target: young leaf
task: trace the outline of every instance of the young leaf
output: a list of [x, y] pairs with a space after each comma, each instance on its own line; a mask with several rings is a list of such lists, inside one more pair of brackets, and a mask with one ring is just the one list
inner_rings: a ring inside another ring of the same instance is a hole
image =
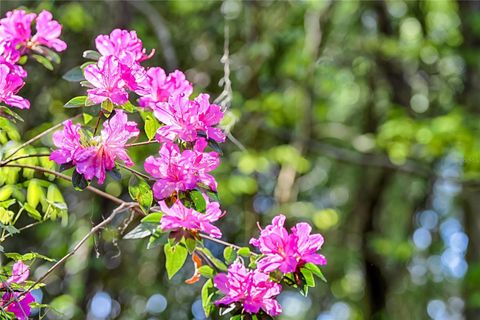
[[148, 223], [159, 224], [161, 219], [163, 215], [163, 213], [159, 212], [155, 212], [149, 214], [142, 219], [141, 222], [146, 223]]
[[237, 255], [233, 247], [229, 246], [225, 248], [223, 253], [226, 263], [229, 264], [234, 263], [232, 262], [236, 259]]
[[245, 257], [249, 257], [251, 253], [250, 248], [247, 247], [243, 247], [238, 250], [238, 255]]
[[153, 233], [157, 228], [157, 226], [149, 223], [141, 223], [138, 225], [124, 236], [123, 238], [126, 239], [138, 239], [145, 238], [152, 235]]
[[189, 192], [190, 197], [192, 200], [194, 204], [196, 211], [200, 212], [201, 213], [205, 213], [206, 209], [206, 203], [205, 199], [203, 195], [200, 191], [196, 190], [193, 190]]
[[150, 249], [156, 247], [161, 244], [166, 243], [168, 237], [168, 233], [164, 233], [160, 228], [157, 228], [151, 235], [147, 244], [147, 249]]
[[128, 113], [132, 113], [135, 112], [136, 109], [134, 105], [129, 101], [126, 102], [126, 103], [121, 106], [121, 108], [128, 112]]
[[213, 278], [215, 272], [213, 268], [207, 265], [202, 265], [198, 270], [199, 273], [206, 278]]
[[107, 118], [109, 118], [114, 109], [114, 105], [110, 99], [106, 99], [101, 103], [101, 107], [102, 111]]
[[36, 61], [42, 65], [47, 69], [51, 71], [54, 69], [53, 64], [46, 58], [40, 55], [34, 54], [32, 54], [31, 57], [36, 60]]
[[64, 106], [66, 108], [75, 108], [84, 107], [87, 97], [85, 96], [77, 96], [68, 101]]
[[327, 280], [318, 266], [312, 263], [306, 263], [304, 266], [304, 268], [312, 272], [315, 276], [319, 277], [322, 281], [327, 282]]
[[148, 183], [144, 180], [139, 177], [132, 175], [129, 182], [129, 188], [128, 186], [129, 193], [132, 199], [136, 201], [146, 210], [148, 210], [152, 204], [153, 200], [153, 194], [151, 189]]
[[188, 251], [186, 248], [179, 244], [172, 246], [168, 243], [164, 245], [164, 250], [166, 258], [166, 267], [168, 278], [170, 279], [181, 269], [185, 262], [188, 255]]
[[38, 221], [41, 221], [42, 219], [42, 217], [40, 213], [33, 207], [30, 204], [26, 203], [23, 206], [23, 208], [27, 211], [28, 215], [32, 217], [34, 219]]
[[156, 133], [158, 128], [160, 127], [160, 124], [158, 122], [152, 115], [148, 114], [147, 114], [145, 118], [145, 122], [144, 129], [148, 139], [151, 140], [152, 140]]
[[[214, 309], [214, 305], [213, 305], [212, 301], [211, 301], [214, 295], [214, 292], [212, 292], [214, 289], [213, 281], [214, 280], [210, 279], [205, 282], [205, 283], [202, 288], [201, 293], [202, 302], [202, 306], [205, 312], [205, 315], [208, 317]], [[206, 266], [203, 266], [199, 269], [201, 269]]]
[[32, 208], [36, 208], [40, 201], [43, 196], [43, 198], [45, 197], [43, 191], [43, 190], [39, 184], [37, 179], [31, 179], [29, 183], [27, 189], [27, 202]]

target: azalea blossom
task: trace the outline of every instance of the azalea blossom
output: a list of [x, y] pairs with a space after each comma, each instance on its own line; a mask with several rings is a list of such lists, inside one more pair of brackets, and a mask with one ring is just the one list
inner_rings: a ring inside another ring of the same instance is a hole
[[280, 304], [275, 300], [276, 296], [280, 294], [281, 290], [281, 285], [270, 280], [268, 275], [258, 270], [249, 270], [241, 262], [236, 262], [229, 266], [227, 274], [221, 273], [214, 277], [214, 285], [226, 296], [215, 302], [217, 306], [227, 306], [238, 303], [242, 305], [244, 312], [252, 314], [258, 313], [262, 310], [270, 316], [278, 316], [282, 311]]
[[205, 213], [201, 213], [191, 208], [186, 208], [179, 199], [170, 207], [167, 206], [164, 201], [160, 202], [160, 206], [163, 213], [160, 223], [160, 226], [163, 231], [177, 231], [183, 229], [196, 232], [198, 231], [206, 233], [215, 238], [220, 238], [222, 234], [219, 228], [213, 225], [212, 223], [220, 219], [224, 214], [220, 209], [219, 203], [215, 202], [210, 202], [206, 198], [207, 204]]
[[224, 142], [225, 135], [220, 128], [215, 127], [220, 122], [224, 115], [220, 106], [214, 104], [210, 104], [208, 94], [201, 94], [192, 101], [182, 95], [171, 96], [168, 101], [160, 107], [153, 108], [155, 117], [165, 125], [159, 128], [157, 132], [156, 139], [161, 142], [169, 140], [174, 141], [177, 137], [185, 141], [195, 141], [198, 137], [199, 132], [203, 133], [208, 139], [212, 139], [218, 142]]
[[52, 14], [44, 9], [38, 16], [36, 20], [36, 27], [37, 33], [33, 36], [32, 41], [33, 43], [43, 45], [52, 48], [58, 52], [63, 51], [67, 48], [67, 44], [63, 41], [59, 39], [62, 30], [62, 26], [58, 21], [54, 20]]
[[[8, 46], [13, 49], [15, 46], [18, 51], [18, 55], [22, 55], [25, 51], [30, 49], [34, 50], [37, 46], [42, 45], [53, 49], [60, 52], [68, 48], [65, 42], [59, 39], [62, 30], [62, 26], [58, 22], [54, 20], [50, 12], [43, 10], [38, 16], [34, 13], [28, 13], [23, 10], [14, 10], [6, 13], [6, 17], [0, 20], [0, 42], [9, 42]], [[36, 21], [36, 33], [32, 38], [32, 30], [31, 26], [33, 21]]]
[[9, 289], [10, 285], [14, 283], [20, 285], [28, 279], [29, 273], [29, 268], [22, 261], [18, 261], [13, 265], [12, 274], [6, 281], [1, 284], [1, 287], [5, 289], [6, 292], [2, 295], [1, 305], [5, 305], [9, 302], [8, 306], [4, 307], [7, 312], [11, 312], [15, 315], [16, 319], [23, 320], [28, 320], [31, 312], [30, 304], [36, 301], [30, 292], [25, 293], [23, 296], [21, 292]]
[[81, 125], [77, 124], [73, 124], [71, 120], [64, 121], [64, 129], [61, 131], [56, 131], [53, 135], [53, 140], [54, 144], [58, 149], [53, 151], [50, 156], [50, 160], [52, 160], [59, 164], [65, 164], [74, 162], [75, 155], [83, 148], [80, 141], [81, 137], [80, 133]]
[[123, 64], [130, 66], [135, 62], [139, 63], [140, 62], [150, 58], [154, 54], [154, 50], [149, 54], [146, 53], [146, 49], [143, 48], [142, 42], [138, 37], [135, 31], [131, 31], [118, 29], [114, 29], [109, 35], [99, 35], [95, 40], [96, 47], [102, 56], [115, 56]]
[[193, 150], [186, 150], [182, 152], [176, 144], [167, 141], [162, 147], [160, 151], [160, 157], [155, 157], [151, 156], [146, 159], [144, 166], [146, 171], [157, 180], [153, 186], [154, 196], [159, 200], [167, 198], [175, 191], [184, 191], [193, 189], [200, 183], [207, 185], [214, 191], [216, 190], [216, 181], [209, 173], [219, 165], [219, 157], [217, 153], [213, 152], [203, 152], [207, 144], [205, 139], [200, 139], [195, 144]]
[[0, 63], [0, 103], [4, 103], [10, 106], [16, 107], [22, 109], [29, 109], [30, 105], [29, 101], [22, 97], [17, 95], [18, 91], [23, 87], [24, 83], [22, 77], [18, 75], [14, 68], [10, 65], [5, 63]]
[[156, 67], [148, 69], [146, 80], [141, 84], [141, 88], [135, 92], [142, 96], [138, 101], [140, 106], [152, 109], [163, 103], [167, 102], [170, 96], [183, 96], [187, 98], [192, 94], [193, 88], [190, 82], [186, 78], [183, 72], [177, 70], [171, 73], [167, 76], [164, 70], [159, 67]]
[[54, 144], [59, 148], [51, 154], [50, 159], [60, 164], [71, 164], [76, 167], [76, 171], [84, 176], [88, 180], [92, 180], [95, 176], [98, 180], [98, 184], [102, 184], [105, 180], [106, 172], [112, 170], [115, 166], [115, 161], [118, 159], [124, 162], [126, 166], [131, 166], [134, 164], [125, 149], [125, 145], [129, 139], [138, 136], [139, 132], [136, 122], [128, 121], [127, 115], [122, 110], [117, 110], [114, 116], [113, 116], [103, 124], [103, 128], [100, 135], [92, 138], [82, 136], [79, 125], [72, 125], [71, 121], [64, 122], [64, 130], [54, 133]]
[[128, 100], [128, 94], [126, 90], [126, 83], [123, 78], [123, 74], [122, 67], [117, 58], [113, 56], [106, 56], [100, 58], [97, 64], [93, 65], [89, 65], [85, 68], [84, 73], [86, 80], [90, 82], [95, 88], [87, 90], [88, 98], [95, 103], [100, 103], [108, 99], [117, 105], [124, 105]]
[[257, 262], [258, 269], [264, 272], [271, 272], [277, 269], [284, 273], [295, 272], [306, 263], [310, 262], [319, 265], [324, 265], [328, 262], [324, 256], [316, 253], [322, 247], [324, 240], [320, 234], [310, 234], [312, 229], [307, 223], [299, 223], [291, 229], [290, 235], [284, 226], [286, 217], [283, 215], [278, 215], [273, 219], [272, 224], [263, 229], [258, 239], [252, 238], [249, 243], [258, 248], [263, 255]]

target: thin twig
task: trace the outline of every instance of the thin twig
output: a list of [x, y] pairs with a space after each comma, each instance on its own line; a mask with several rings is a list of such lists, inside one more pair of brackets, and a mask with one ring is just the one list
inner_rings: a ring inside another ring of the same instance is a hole
[[[228, 247], [232, 247], [237, 250], [241, 249], [243, 248], [239, 246], [216, 238], [210, 236], [202, 233], [198, 233], [199, 236], [204, 239], [210, 240], [210, 241], [218, 243]], [[258, 254], [254, 252], [250, 252], [251, 255], [255, 256], [259, 255]]]
[[22, 159], [36, 157], [49, 157], [50, 155], [50, 153], [43, 153], [39, 154], [31, 154], [14, 157], [4, 161], [0, 161], [0, 167], [1, 167], [11, 162], [13, 162]]
[[[16, 148], [12, 153], [5, 157], [4, 161], [9, 159], [10, 158], [22, 149], [27, 146], [40, 139], [46, 135], [62, 126], [64, 121], [61, 122], [52, 127], [44, 131], [27, 141]], [[77, 118], [81, 115], [77, 115], [69, 119], [72, 120]]]
[[141, 146], [145, 145], [154, 144], [158, 144], [158, 141], [154, 140], [148, 140], [150, 141], [145, 141], [141, 142], [126, 144], [125, 146], [126, 148], [133, 147]]
[[153, 178], [136, 170], [119, 163], [117, 163], [118, 166], [128, 171], [129, 171], [134, 174], [147, 180], [154, 180]]
[[[60, 266], [67, 260], [76, 253], [79, 249], [90, 237], [96, 233], [101, 229], [108, 224], [120, 213], [126, 210], [132, 209], [138, 205], [137, 203], [132, 203], [122, 202], [120, 206], [113, 210], [110, 216], [94, 227], [80, 240], [70, 252], [57, 262], [51, 267], [37, 280], [24, 292], [17, 296], [17, 299], [20, 298], [44, 280], [50, 275]], [[5, 308], [16, 300], [12, 299], [3, 306]]]

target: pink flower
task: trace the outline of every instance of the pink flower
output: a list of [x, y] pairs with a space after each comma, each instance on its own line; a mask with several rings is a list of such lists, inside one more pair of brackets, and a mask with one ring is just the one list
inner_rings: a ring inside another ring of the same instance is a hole
[[[63, 27], [56, 21], [51, 18], [53, 18], [51, 13], [45, 10], [42, 11], [38, 16], [33, 13], [27, 13], [23, 10], [15, 10], [7, 12], [6, 17], [0, 20], [0, 42], [9, 42], [11, 47], [17, 47], [19, 56], [29, 49], [35, 49], [36, 46], [41, 45], [52, 48], [57, 51], [61, 51], [65, 50], [67, 46], [65, 42], [59, 39]], [[36, 17], [36, 28], [37, 32], [32, 38], [31, 24]]]
[[31, 36], [31, 25], [37, 14], [32, 13], [28, 13], [23, 10], [14, 10], [6, 13], [6, 17], [1, 19], [0, 20], [0, 41], [10, 41], [16, 44], [21, 44], [25, 45], [30, 40]]
[[96, 177], [100, 185], [104, 182], [106, 175], [106, 171], [112, 170], [115, 166], [116, 159], [122, 160], [128, 166], [132, 166], [133, 164], [125, 149], [125, 145], [130, 138], [138, 136], [139, 131], [135, 122], [128, 121], [127, 115], [122, 110], [117, 110], [114, 116], [113, 116], [103, 124], [103, 128], [100, 136], [89, 139], [80, 135], [80, 125], [72, 125], [70, 121], [66, 121], [64, 127], [63, 131], [55, 132], [53, 142], [59, 149], [52, 152], [50, 159], [60, 164], [69, 163], [76, 166], [76, 171], [84, 176], [86, 180], [91, 180]]
[[129, 66], [136, 62], [140, 62], [150, 58], [154, 53], [154, 49], [150, 54], [146, 55], [146, 49], [143, 48], [142, 42], [138, 37], [135, 31], [131, 31], [115, 29], [108, 35], [98, 35], [95, 41], [97, 50], [104, 56], [115, 56], [123, 64]]
[[23, 320], [28, 320], [31, 312], [30, 304], [36, 301], [29, 291], [20, 297], [22, 293], [18, 291], [13, 291], [9, 289], [10, 285], [13, 283], [17, 284], [21, 284], [27, 280], [29, 275], [29, 267], [22, 262], [23, 261], [19, 261], [14, 264], [12, 271], [12, 276], [7, 279], [1, 286], [2, 288], [6, 288], [6, 293], [2, 296], [1, 305], [10, 304], [4, 309], [8, 312], [13, 313], [16, 317], [16, 319]]
[[185, 141], [195, 141], [198, 137], [198, 132], [204, 133], [208, 139], [212, 139], [218, 142], [224, 142], [225, 136], [221, 129], [215, 127], [224, 116], [220, 106], [209, 103], [209, 95], [205, 94], [200, 94], [195, 100], [191, 101], [184, 96], [180, 95], [170, 97], [168, 102], [158, 107], [154, 108], [154, 116], [165, 125], [159, 128], [157, 132], [156, 139], [161, 142], [170, 140], [174, 141], [177, 137]]
[[236, 262], [229, 266], [227, 274], [221, 273], [215, 276], [214, 281], [215, 286], [226, 296], [215, 302], [219, 306], [228, 306], [234, 303], [241, 303], [243, 307], [244, 312], [252, 314], [256, 314], [262, 310], [270, 316], [274, 316], [278, 315], [282, 312], [280, 304], [274, 298], [281, 293], [281, 285], [270, 280], [269, 276], [257, 270], [249, 270], [242, 263]]
[[62, 27], [59, 22], [55, 21], [51, 13], [45, 10], [43, 10], [38, 16], [36, 20], [36, 27], [37, 33], [33, 36], [32, 41], [34, 43], [46, 46], [54, 49], [59, 52], [64, 50], [67, 48], [67, 44], [63, 41], [59, 39], [62, 29]]
[[64, 127], [63, 131], [56, 131], [53, 135], [53, 141], [55, 145], [58, 149], [52, 152], [50, 156], [50, 160], [52, 160], [59, 164], [65, 164], [73, 162], [76, 154], [83, 148], [80, 141], [81, 137], [80, 133], [81, 125], [78, 124], [74, 125], [71, 120], [64, 121]]
[[320, 234], [316, 234], [310, 235], [311, 231], [311, 227], [306, 223], [298, 223], [295, 227], [291, 228], [291, 233], [290, 235], [284, 227], [285, 219], [285, 215], [278, 215], [273, 219], [272, 224], [263, 229], [258, 239], [252, 238], [249, 243], [258, 248], [264, 256], [257, 261], [258, 269], [264, 272], [271, 272], [278, 269], [284, 273], [295, 272], [306, 263], [310, 262], [319, 265], [325, 265], [327, 261], [324, 256], [316, 253], [322, 247], [324, 240]]
[[220, 209], [219, 203], [207, 201], [206, 213], [200, 213], [193, 209], [187, 208], [182, 204], [180, 200], [177, 200], [170, 209], [163, 201], [159, 203], [163, 213], [160, 223], [160, 227], [165, 231], [177, 231], [183, 229], [191, 231], [198, 231], [206, 233], [215, 238], [220, 238], [222, 234], [219, 228], [218, 228], [211, 223], [220, 219], [224, 214]]
[[105, 181], [105, 172], [112, 170], [115, 166], [115, 161], [117, 158], [123, 161], [126, 166], [132, 166], [133, 164], [125, 149], [125, 145], [129, 139], [138, 136], [139, 131], [135, 122], [128, 121], [127, 116], [124, 112], [120, 110], [116, 114], [103, 124], [103, 128], [99, 137], [95, 137], [91, 142], [91, 146], [86, 146], [75, 155], [76, 171], [84, 175], [87, 180], [91, 180], [96, 177], [100, 185]]
[[100, 103], [108, 99], [117, 105], [124, 105], [128, 100], [128, 94], [126, 90], [126, 83], [122, 77], [122, 69], [118, 59], [113, 56], [108, 56], [104, 57], [101, 57], [96, 65], [89, 65], [85, 68], [84, 73], [86, 79], [96, 88], [87, 90], [88, 98], [95, 103]]
[[29, 109], [30, 105], [29, 101], [26, 99], [15, 94], [23, 87], [24, 83], [22, 77], [17, 74], [16, 69], [5, 63], [0, 63], [0, 102], [3, 102], [8, 105], [22, 109]]
[[204, 139], [200, 139], [196, 143], [193, 150], [186, 150], [180, 153], [179, 146], [170, 142], [166, 142], [162, 147], [160, 151], [160, 157], [155, 157], [151, 156], [146, 159], [144, 166], [146, 171], [152, 176], [157, 179], [153, 187], [155, 197], [159, 200], [167, 198], [175, 191], [184, 191], [194, 189], [199, 183], [203, 183], [215, 191], [216, 189], [216, 181], [208, 172], [214, 170], [219, 164], [219, 157], [217, 153], [213, 152], [203, 153], [207, 144]]
[[142, 96], [138, 101], [140, 106], [153, 109], [158, 105], [168, 101], [170, 96], [184, 95], [187, 99], [191, 94], [193, 90], [191, 83], [186, 78], [182, 72], [177, 70], [171, 73], [167, 76], [164, 70], [159, 67], [149, 68], [147, 72], [147, 77], [140, 89], [135, 92]]

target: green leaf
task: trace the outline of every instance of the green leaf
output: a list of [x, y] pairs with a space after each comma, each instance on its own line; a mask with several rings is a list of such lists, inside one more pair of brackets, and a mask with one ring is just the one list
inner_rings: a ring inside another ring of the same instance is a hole
[[194, 204], [196, 211], [200, 212], [201, 213], [205, 213], [206, 209], [206, 203], [205, 199], [203, 195], [200, 191], [196, 190], [193, 190], [189, 192], [190, 197], [192, 200]]
[[166, 258], [166, 267], [168, 278], [170, 279], [181, 269], [185, 262], [188, 255], [188, 251], [186, 248], [179, 244], [172, 246], [168, 243], [164, 245], [164, 250]]
[[33, 207], [28, 203], [25, 203], [23, 206], [23, 208], [27, 211], [28, 215], [32, 217], [34, 219], [40, 221], [42, 220], [42, 217], [40, 213]]
[[42, 197], [45, 198], [44, 193], [37, 179], [33, 179], [29, 181], [27, 189], [27, 202], [32, 208], [36, 208], [38, 205]]
[[163, 215], [163, 213], [159, 212], [155, 212], [149, 214], [142, 219], [141, 222], [148, 223], [159, 224], [161, 219]]
[[110, 99], [105, 99], [101, 104], [101, 108], [104, 115], [108, 118], [109, 118], [114, 109], [114, 105]]
[[215, 270], [211, 267], [207, 265], [204, 265], [199, 268], [198, 267], [198, 272], [204, 277], [209, 278], [213, 278], [213, 277], [215, 274]]
[[210, 250], [204, 247], [202, 248], [197, 248], [197, 250], [204, 253], [215, 266], [217, 268], [221, 271], [227, 271], [227, 267], [224, 262], [220, 260], [213, 255]]
[[159, 227], [151, 235], [147, 244], [147, 249], [150, 249], [158, 246], [167, 242], [168, 237], [168, 233], [164, 233]]
[[83, 116], [83, 120], [85, 125], [89, 123], [90, 123], [90, 122], [94, 117], [91, 115], [87, 113], [83, 113], [82, 116]]
[[39, 53], [47, 59], [52, 62], [58, 64], [61, 62], [60, 56], [54, 51], [47, 47], [43, 46], [35, 46], [34, 49], [34, 51]]
[[85, 107], [86, 105], [87, 96], [77, 96], [68, 101], [64, 106], [66, 108], [74, 108]]
[[151, 140], [153, 139], [157, 131], [160, 126], [159, 122], [150, 114], [147, 114], [145, 118], [145, 122], [144, 127], [145, 132], [148, 139]]
[[233, 247], [229, 246], [225, 248], [223, 253], [226, 263], [229, 264], [234, 263], [232, 262], [236, 259], [237, 255]]
[[300, 271], [303, 276], [304, 279], [307, 286], [311, 287], [315, 287], [315, 280], [313, 276], [313, 273], [309, 270], [305, 268], [301, 268]]
[[83, 75], [83, 70], [79, 67], [78, 66], [76, 67], [71, 69], [65, 73], [62, 77], [65, 80], [71, 82], [79, 82], [85, 80], [84, 73]]
[[10, 120], [11, 122], [16, 123], [16, 120], [23, 122], [24, 122], [23, 118], [22, 118], [16, 113], [7, 107], [5, 106], [0, 106], [0, 117], [2, 117]]
[[190, 238], [186, 238], [185, 240], [185, 244], [189, 252], [190, 253], [194, 253], [192, 252], [196, 249], [197, 241], [194, 239]]
[[24, 255], [17, 253], [5, 253], [5, 257], [6, 256], [11, 259], [17, 261], [21, 260], [22, 261], [29, 261], [35, 259], [42, 259], [51, 262], [56, 260], [53, 259], [35, 252], [29, 252], [31, 253], [22, 254]]
[[148, 210], [153, 202], [153, 194], [151, 189], [149, 185], [146, 181], [139, 177], [132, 175], [129, 182], [129, 188], [128, 186], [129, 193], [132, 199], [138, 202], [144, 210]]
[[94, 50], [87, 50], [83, 52], [82, 56], [86, 59], [97, 60], [101, 57], [100, 53]]
[[36, 60], [36, 61], [42, 65], [47, 69], [51, 71], [54, 69], [53, 64], [46, 58], [40, 55], [34, 54], [32, 54], [31, 57]]
[[136, 111], [136, 107], [129, 101], [126, 102], [126, 103], [121, 106], [121, 108], [130, 113], [132, 113]]
[[303, 268], [304, 268], [312, 272], [315, 276], [319, 277], [322, 281], [327, 282], [327, 280], [318, 266], [312, 263], [306, 263]]
[[[214, 292], [212, 292], [214, 289], [213, 281], [214, 280], [210, 279], [205, 282], [205, 283], [202, 288], [201, 292], [202, 306], [205, 312], [205, 315], [208, 317], [214, 309], [214, 306], [212, 302], [212, 299], [214, 295]], [[203, 265], [199, 270], [203, 268]]]
[[241, 247], [243, 248], [238, 249], [238, 255], [245, 257], [249, 257], [251, 255], [251, 251], [250, 248], [246, 247]]

